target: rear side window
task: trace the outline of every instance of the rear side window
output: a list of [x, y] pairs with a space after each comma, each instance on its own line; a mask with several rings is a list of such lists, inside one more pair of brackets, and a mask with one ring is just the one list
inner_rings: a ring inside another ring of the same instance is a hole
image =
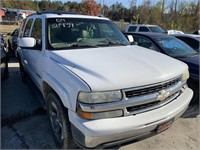
[[149, 32], [149, 29], [146, 27], [140, 27], [139, 30], [141, 32]]
[[185, 37], [176, 37], [179, 39], [183, 41], [193, 48], [193, 49], [198, 50], [199, 48], [199, 42], [198, 41], [191, 38]]
[[135, 32], [137, 27], [135, 26], [130, 26], [128, 30], [128, 32]]
[[34, 19], [29, 19], [31, 20], [28, 20], [27, 24], [26, 22], [25, 31], [24, 29], [23, 37], [28, 37], [30, 32], [31, 27], [33, 20]]

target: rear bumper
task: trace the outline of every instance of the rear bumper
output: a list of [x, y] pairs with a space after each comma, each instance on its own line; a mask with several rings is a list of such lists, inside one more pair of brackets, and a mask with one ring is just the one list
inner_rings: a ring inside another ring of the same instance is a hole
[[158, 125], [163, 123], [173, 118], [176, 119], [182, 115], [187, 108], [193, 95], [193, 91], [191, 89], [187, 88], [180, 96], [168, 104], [162, 107], [143, 113], [124, 117], [93, 120], [87, 120], [80, 118], [77, 114], [72, 111], [69, 111], [69, 118], [72, 125], [72, 133], [75, 141], [80, 145], [87, 148], [96, 148], [102, 146], [107, 147], [123, 143], [132, 140], [137, 139], [149, 134], [156, 134], [154, 132]]

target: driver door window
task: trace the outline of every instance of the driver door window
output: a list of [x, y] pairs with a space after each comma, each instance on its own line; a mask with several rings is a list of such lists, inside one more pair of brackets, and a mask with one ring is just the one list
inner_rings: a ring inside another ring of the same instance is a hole
[[36, 44], [35, 48], [40, 49], [42, 48], [42, 20], [39, 18], [35, 19], [35, 20], [32, 31], [31, 36], [32, 37], [36, 39]]
[[157, 51], [157, 50], [153, 43], [149, 40], [145, 38], [136, 36], [136, 38], [134, 35], [135, 44], [136, 42], [138, 46], [144, 47], [152, 50]]

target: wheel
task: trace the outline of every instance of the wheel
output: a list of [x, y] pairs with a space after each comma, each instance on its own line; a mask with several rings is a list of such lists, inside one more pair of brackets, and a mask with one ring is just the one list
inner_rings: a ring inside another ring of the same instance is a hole
[[68, 114], [67, 110], [62, 104], [62, 103], [59, 98], [55, 93], [49, 93], [47, 97], [47, 109], [50, 120], [51, 125], [53, 133], [53, 135], [56, 145], [60, 148], [68, 149], [72, 149], [77, 148], [76, 144], [74, 143], [71, 131], [71, 125], [68, 118]]
[[8, 62], [6, 62], [6, 66], [4, 74], [4, 79], [8, 79], [9, 75], [8, 66]]
[[193, 90], [194, 94], [192, 99], [190, 103], [191, 104], [199, 104], [199, 83], [198, 83], [191, 79], [189, 79], [188, 82], [187, 81], [189, 87]]
[[6, 58], [5, 58], [1, 60], [1, 75], [2, 79], [7, 79], [9, 76], [8, 66], [8, 62], [7, 62]]
[[8, 39], [8, 51], [11, 52], [14, 50], [12, 49], [10, 41]]
[[19, 63], [20, 71], [21, 79], [23, 83], [26, 83], [26, 80], [27, 74], [24, 69], [23, 65], [22, 65], [20, 57], [19, 58]]

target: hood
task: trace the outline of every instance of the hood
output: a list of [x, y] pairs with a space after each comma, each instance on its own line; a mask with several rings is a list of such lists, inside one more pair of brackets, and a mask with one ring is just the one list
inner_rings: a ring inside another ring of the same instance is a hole
[[175, 77], [181, 75], [187, 67], [184, 63], [162, 54], [152, 51], [146, 49], [138, 46], [120, 46], [118, 47], [104, 47], [100, 48], [80, 49], [67, 50], [55, 51], [48, 51], [49, 55], [52, 59], [69, 69], [87, 83], [90, 87], [92, 91], [102, 91], [122, 89], [130, 88], [162, 82]]
[[192, 75], [190, 76], [194, 76], [199, 77], [199, 61], [200, 57], [199, 54], [194, 56], [189, 57], [179, 58], [178, 59], [182, 61], [188, 65], [190, 74]]

